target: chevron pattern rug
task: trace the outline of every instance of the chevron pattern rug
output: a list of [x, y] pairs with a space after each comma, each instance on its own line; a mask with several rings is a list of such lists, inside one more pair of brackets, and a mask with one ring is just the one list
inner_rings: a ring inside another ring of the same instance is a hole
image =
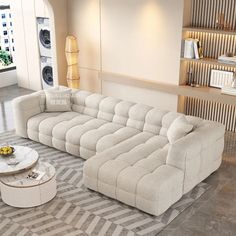
[[54, 165], [57, 171], [58, 192], [56, 197], [51, 201], [44, 205], [38, 207], [27, 209], [20, 209], [11, 207], [4, 204], [0, 197], [0, 236], [36, 236], [40, 235], [47, 236], [67, 236], [86, 235], [101, 236], [105, 235], [110, 236], [124, 236], [157, 235], [161, 231], [182, 212], [185, 210], [205, 192], [209, 189], [209, 185], [205, 183], [201, 183], [163, 214], [158, 217], [152, 216], [95, 192], [89, 190], [83, 185], [82, 178], [82, 172], [84, 160], [59, 151], [29, 140], [15, 136], [13, 131], [8, 133], [0, 134], [0, 144], [23, 145], [31, 147], [38, 151], [41, 161], [46, 161]]

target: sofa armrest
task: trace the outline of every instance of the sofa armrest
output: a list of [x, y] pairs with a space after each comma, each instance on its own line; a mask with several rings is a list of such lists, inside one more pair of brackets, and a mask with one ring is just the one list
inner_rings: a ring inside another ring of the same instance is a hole
[[224, 125], [215, 122], [207, 121], [203, 121], [201, 125], [192, 132], [186, 136], [178, 140], [174, 143], [170, 145], [167, 157], [167, 164], [175, 167], [182, 170], [185, 174], [184, 181], [184, 192], [188, 191], [197, 184], [207, 177], [218, 168], [222, 160], [222, 155], [224, 147], [224, 139], [225, 129]]
[[[207, 121], [203, 121], [203, 124], [195, 130], [189, 134], [182, 138], [178, 140], [170, 146], [168, 153], [167, 160], [167, 164], [174, 166], [184, 171], [185, 171], [186, 164], [186, 160], [194, 158], [196, 155], [200, 154], [203, 149], [211, 148], [213, 149], [217, 147], [213, 146], [219, 139], [224, 138], [225, 130], [225, 126], [221, 124], [214, 122]], [[222, 146], [219, 151], [222, 152], [219, 154], [222, 154], [223, 150]]]
[[19, 97], [13, 100], [12, 104], [13, 106], [14, 123], [15, 123], [16, 134], [23, 137], [28, 138], [27, 129], [27, 123], [29, 119], [30, 118], [45, 111], [45, 95], [44, 91], [40, 91], [38, 92], [32, 93], [32, 94]]

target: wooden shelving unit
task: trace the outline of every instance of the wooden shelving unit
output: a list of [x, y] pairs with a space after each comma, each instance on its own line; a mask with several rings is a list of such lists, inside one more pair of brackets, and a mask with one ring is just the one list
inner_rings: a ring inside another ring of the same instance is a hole
[[225, 63], [220, 61], [216, 59], [211, 58], [195, 59], [190, 59], [181, 57], [181, 61], [186, 61], [200, 63], [212, 65], [216, 65], [228, 67], [232, 67], [232, 68], [236, 67], [236, 64], [229, 63]]
[[221, 34], [232, 35], [236, 35], [236, 31], [232, 30], [222, 30], [209, 28], [195, 27], [183, 27], [183, 32], [190, 32], [188, 31], [195, 32], [203, 32], [208, 33]]
[[219, 103], [230, 105], [235, 105], [236, 103], [236, 96], [226, 95], [228, 94], [222, 94], [220, 89], [202, 86], [203, 87], [193, 87], [185, 85], [180, 85], [179, 88], [179, 95], [184, 96], [202, 99]]
[[221, 93], [221, 90], [215, 88], [202, 86], [203, 87], [194, 87], [183, 85], [175, 85], [157, 82], [140, 78], [137, 78], [129, 76], [107, 72], [102, 72], [100, 73], [99, 74], [99, 78], [103, 80], [101, 81], [106, 81], [123, 84], [128, 85], [134, 87], [144, 88], [146, 89], [158, 91], [172, 94], [180, 96], [197, 98], [200, 99], [205, 99], [209, 101], [221, 103], [228, 105], [232, 105], [236, 104], [236, 96], [226, 95]]
[[[213, 1], [207, 0], [185, 0], [183, 29], [182, 38], [193, 38], [198, 39], [202, 42], [204, 58], [199, 60], [195, 59], [188, 59], [181, 57], [180, 64], [179, 95], [179, 110], [189, 115], [192, 115], [220, 122], [225, 124], [227, 129], [228, 130], [236, 132], [236, 96], [233, 96], [221, 94], [221, 90], [215, 88], [207, 87], [210, 83], [211, 70], [214, 69], [236, 72], [236, 64], [226, 63], [218, 61], [218, 57], [228, 52], [236, 52], [236, 18], [235, 14], [236, 10], [236, 0]], [[217, 29], [217, 18], [220, 14], [224, 16], [225, 21], [232, 30], [223, 30]], [[188, 83], [188, 72], [190, 68], [193, 73], [194, 81], [201, 86], [197, 88], [184, 85]]]

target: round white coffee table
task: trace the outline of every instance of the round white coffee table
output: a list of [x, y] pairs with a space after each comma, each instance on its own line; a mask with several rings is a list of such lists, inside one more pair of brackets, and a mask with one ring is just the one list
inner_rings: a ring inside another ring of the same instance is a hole
[[[9, 205], [14, 207], [25, 208], [38, 206], [43, 204], [53, 199], [57, 193], [56, 174], [55, 168], [51, 164], [44, 162], [39, 162], [36, 166], [30, 170], [25, 171], [22, 173], [6, 176], [0, 177], [0, 183], [1, 195], [3, 202]], [[33, 172], [44, 173], [42, 177], [39, 180], [27, 178]]]
[[26, 170], [32, 168], [37, 163], [39, 156], [37, 152], [33, 149], [28, 147], [20, 146], [14, 146], [15, 152], [9, 157], [1, 157], [0, 155], [0, 176], [7, 175], [15, 174]]

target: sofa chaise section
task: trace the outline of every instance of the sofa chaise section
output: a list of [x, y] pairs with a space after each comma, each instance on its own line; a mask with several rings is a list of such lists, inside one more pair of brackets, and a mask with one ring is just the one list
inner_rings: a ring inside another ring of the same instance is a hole
[[136, 207], [144, 211], [154, 215], [158, 215], [167, 210], [170, 206], [181, 198], [183, 185], [184, 171], [166, 164], [166, 159], [168, 152], [169, 145], [167, 140], [165, 137], [157, 136], [150, 136], [150, 133], [143, 132], [138, 135], [118, 145], [112, 149], [103, 152], [87, 160], [84, 166], [84, 182], [87, 187], [132, 206]]
[[146, 132], [141, 132], [142, 136], [137, 136], [122, 143], [111, 149], [98, 154], [88, 160], [84, 166], [84, 182], [87, 187], [130, 205], [138, 208], [153, 215], [160, 215], [179, 199], [212, 173], [219, 168], [222, 160], [222, 152], [224, 144], [224, 126], [216, 123], [189, 117], [189, 122], [195, 125], [195, 130], [183, 138], [171, 145], [166, 138], [162, 136], [156, 136], [145, 138]]

